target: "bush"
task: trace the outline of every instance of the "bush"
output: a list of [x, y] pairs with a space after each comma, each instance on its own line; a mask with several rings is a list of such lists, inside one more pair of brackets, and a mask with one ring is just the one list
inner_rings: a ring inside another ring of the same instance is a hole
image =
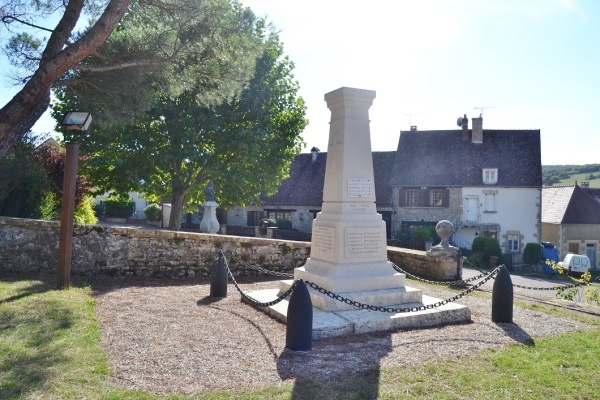
[[144, 213], [145, 215], [147, 220], [152, 222], [155, 221], [159, 221], [161, 216], [162, 211], [160, 206], [157, 204], [150, 204], [144, 209]]
[[74, 222], [82, 224], [96, 224], [98, 220], [95, 214], [93, 204], [93, 200], [91, 196], [86, 196], [78, 207], [75, 208], [74, 213]]
[[439, 240], [434, 226], [420, 226], [415, 228], [413, 232], [413, 236], [415, 241], [426, 241], [439, 242]]
[[542, 249], [540, 243], [527, 243], [524, 249], [523, 256], [523, 261], [527, 264], [531, 265], [535, 264], [539, 264], [541, 261], [541, 253]]
[[133, 212], [135, 203], [132, 199], [123, 197], [109, 197], [103, 201], [105, 208], [106, 218], [128, 218]]
[[484, 266], [489, 265], [489, 260], [492, 255], [498, 257], [498, 264], [502, 263], [503, 259], [503, 255], [501, 251], [500, 246], [497, 240], [491, 237], [479, 236], [474, 239], [472, 246], [473, 256], [481, 261]]
[[272, 227], [276, 227], [277, 226], [277, 222], [275, 219], [271, 219], [265, 218], [260, 221], [259, 226], [262, 228]]

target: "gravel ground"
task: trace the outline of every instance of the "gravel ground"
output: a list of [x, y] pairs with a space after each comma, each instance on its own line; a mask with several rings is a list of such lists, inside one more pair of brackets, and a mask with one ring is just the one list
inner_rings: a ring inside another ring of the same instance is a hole
[[[454, 359], [487, 348], [504, 346], [511, 343], [526, 343], [536, 339], [571, 331], [591, 328], [587, 324], [515, 306], [512, 323], [491, 323], [491, 299], [488, 293], [471, 294], [457, 301], [470, 307], [473, 322], [419, 330], [409, 330], [356, 335], [314, 341], [311, 352], [295, 352], [285, 349], [285, 325], [240, 301], [241, 295], [229, 284], [227, 298], [216, 300], [210, 297], [210, 280], [185, 281], [181, 280], [124, 278], [95, 278], [91, 282], [97, 302], [97, 311], [102, 329], [102, 346], [108, 354], [114, 374], [113, 383], [120, 387], [163, 394], [174, 393], [192, 394], [211, 389], [229, 389], [276, 384], [289, 380], [333, 380], [342, 376], [374, 368], [421, 364], [442, 359]], [[277, 287], [277, 280], [241, 278], [237, 281], [245, 291]], [[443, 287], [422, 286], [419, 282], [407, 280], [407, 286], [422, 287], [424, 294], [440, 298], [447, 298], [456, 294]]]

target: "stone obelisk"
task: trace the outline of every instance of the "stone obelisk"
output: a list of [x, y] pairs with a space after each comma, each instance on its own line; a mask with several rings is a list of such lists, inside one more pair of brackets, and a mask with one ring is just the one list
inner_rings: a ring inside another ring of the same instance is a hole
[[387, 257], [386, 227], [381, 215], [377, 213], [368, 111], [375, 97], [375, 91], [343, 87], [325, 94], [325, 99], [331, 115], [322, 208], [313, 222], [311, 254], [304, 266], [295, 270], [294, 278], [312, 282], [332, 292], [339, 293], [398, 288], [405, 287], [405, 276], [396, 272]]

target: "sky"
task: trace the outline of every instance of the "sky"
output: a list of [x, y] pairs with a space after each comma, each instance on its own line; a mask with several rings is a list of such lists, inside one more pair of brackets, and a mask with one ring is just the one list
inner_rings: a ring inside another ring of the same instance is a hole
[[[326, 152], [328, 142], [330, 113], [324, 100], [324, 94], [344, 86], [375, 91], [376, 97], [369, 111], [372, 151], [396, 151], [400, 132], [415, 124], [418, 130], [457, 129], [456, 120], [466, 114], [469, 119], [483, 114], [483, 129], [540, 129], [542, 165], [600, 163], [600, 44], [600, 2], [593, 0], [363, 0], [240, 0], [259, 16], [265, 17], [277, 28], [286, 53], [295, 65], [294, 75], [300, 86], [299, 93], [306, 102], [309, 124], [302, 134], [306, 153], [314, 146]], [[17, 88], [8, 88], [4, 79], [0, 99], [0, 105], [6, 104]], [[34, 132], [52, 131], [52, 121], [46, 116], [36, 124]], [[7, 71], [4, 59], [0, 71]]]

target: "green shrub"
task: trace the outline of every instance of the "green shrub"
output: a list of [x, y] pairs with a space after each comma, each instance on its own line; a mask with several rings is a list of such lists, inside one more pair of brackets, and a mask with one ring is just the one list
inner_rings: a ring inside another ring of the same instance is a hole
[[524, 249], [523, 256], [523, 260], [525, 263], [530, 265], [535, 264], [539, 264], [541, 261], [541, 251], [542, 249], [540, 243], [527, 243]]
[[501, 251], [500, 246], [497, 240], [491, 237], [479, 236], [474, 239], [472, 246], [473, 256], [481, 261], [485, 266], [489, 265], [489, 260], [492, 255], [498, 257], [498, 264], [502, 263], [503, 259], [503, 255]]
[[96, 224], [98, 220], [96, 216], [94, 211], [93, 200], [91, 196], [86, 196], [82, 202], [79, 206], [75, 208], [74, 213], [74, 222], [82, 224]]
[[260, 221], [259, 225], [261, 228], [272, 227], [276, 227], [277, 225], [277, 221], [274, 219], [265, 218]]
[[158, 204], [150, 204], [144, 209], [144, 213], [148, 221], [159, 221], [161, 216], [162, 211], [161, 208]]
[[426, 241], [439, 242], [439, 240], [434, 226], [419, 226], [414, 229], [413, 233], [413, 237], [415, 241]]
[[123, 197], [109, 197], [103, 201], [105, 208], [106, 218], [127, 218], [133, 213], [134, 207], [134, 202], [132, 199]]

